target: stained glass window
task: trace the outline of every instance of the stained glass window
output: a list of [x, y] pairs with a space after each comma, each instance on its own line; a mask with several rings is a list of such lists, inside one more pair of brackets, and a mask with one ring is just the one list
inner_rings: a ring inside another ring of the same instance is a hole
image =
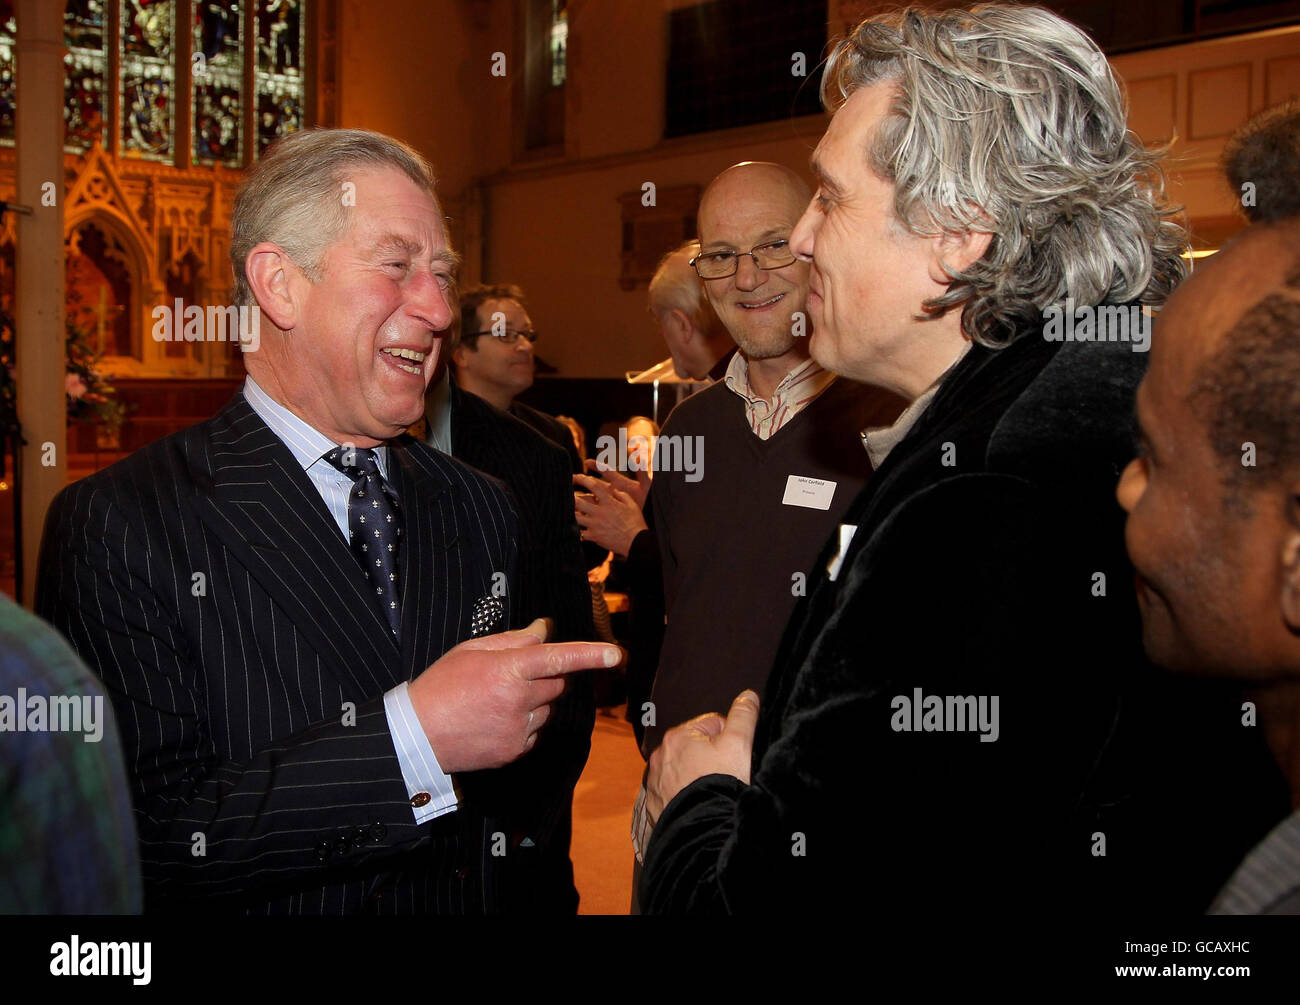
[[568, 35], [567, 12], [567, 0], [552, 0], [552, 11], [549, 35], [549, 46], [552, 86], [560, 86], [565, 83], [567, 74], [567, 39]]
[[119, 105], [122, 151], [126, 155], [167, 161], [173, 158], [174, 128], [174, 42], [175, 0], [120, 0], [122, 48], [121, 55], [121, 86]]
[[274, 139], [303, 128], [304, 100], [303, 56], [305, 51], [303, 0], [255, 0], [255, 31], [257, 49], [254, 70], [256, 101], [256, 150], [259, 155]]
[[105, 104], [107, 71], [106, 26], [105, 0], [69, 0], [65, 9], [64, 30], [66, 45], [64, 91], [65, 149], [71, 152], [82, 152], [90, 148], [96, 140], [107, 143], [107, 120]]
[[0, 0], [0, 144], [13, 145], [15, 126], [15, 53], [16, 25], [12, 0]]
[[242, 158], [243, 29], [242, 4], [239, 0], [195, 0], [193, 12], [193, 53], [191, 60], [193, 79], [193, 140], [192, 159], [195, 164], [221, 163], [233, 167], [239, 166]]
[[[84, 153], [99, 141], [110, 153], [165, 162], [245, 168], [275, 139], [305, 127], [308, 0], [64, 0], [64, 142], [67, 153]], [[14, 0], [0, 0], [0, 147], [15, 145], [17, 23]], [[546, 0], [562, 12], [564, 0]], [[189, 124], [183, 103], [189, 101]]]

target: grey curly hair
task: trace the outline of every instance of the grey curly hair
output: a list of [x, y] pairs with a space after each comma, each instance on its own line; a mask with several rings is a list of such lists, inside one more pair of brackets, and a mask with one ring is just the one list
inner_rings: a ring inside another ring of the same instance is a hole
[[965, 271], [947, 270], [952, 280], [945, 294], [924, 303], [935, 314], [962, 304], [963, 329], [976, 341], [991, 348], [1006, 344], [1028, 325], [1041, 325], [1044, 310], [1071, 297], [1077, 305], [1162, 303], [1185, 275], [1186, 233], [1166, 199], [1160, 150], [1148, 150], [1128, 128], [1124, 94], [1103, 54], [1081, 30], [1044, 9], [993, 4], [938, 13], [911, 8], [867, 19], [833, 49], [823, 74], [821, 98], [833, 114], [857, 88], [886, 80], [898, 86], [891, 113], [880, 125], [867, 150], [868, 164], [877, 175], [895, 186], [895, 216], [917, 235], [976, 230], [994, 234], [988, 253]]

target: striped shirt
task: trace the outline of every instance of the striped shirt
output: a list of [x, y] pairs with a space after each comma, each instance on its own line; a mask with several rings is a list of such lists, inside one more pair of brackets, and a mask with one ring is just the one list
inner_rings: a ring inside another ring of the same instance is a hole
[[1270, 832], [1265, 839], [1250, 852], [1210, 907], [1208, 914], [1223, 915], [1295, 914], [1300, 913], [1300, 811], [1296, 811]]
[[[339, 529], [343, 540], [348, 542], [348, 502], [353, 480], [323, 459], [323, 455], [339, 445], [269, 396], [250, 376], [246, 380], [243, 391], [246, 401], [288, 448], [316, 488]], [[453, 781], [441, 768], [420, 723], [409, 696], [407, 682], [403, 682], [384, 695], [385, 712], [403, 777], [410, 798], [426, 792], [431, 798], [422, 806], [412, 806], [416, 822], [421, 824], [458, 808], [458, 801]], [[373, 448], [380, 474], [387, 480], [388, 449], [383, 445]]]
[[764, 440], [769, 439], [825, 390], [835, 379], [835, 374], [826, 370], [810, 358], [787, 373], [778, 384], [769, 401], [754, 394], [749, 381], [748, 363], [742, 353], [737, 352], [732, 358], [724, 378], [727, 387], [744, 400], [746, 416], [755, 435]]

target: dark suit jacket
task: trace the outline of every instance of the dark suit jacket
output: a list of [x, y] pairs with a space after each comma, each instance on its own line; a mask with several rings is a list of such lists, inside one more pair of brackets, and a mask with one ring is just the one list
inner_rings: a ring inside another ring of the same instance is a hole
[[519, 401], [513, 401], [510, 407], [510, 413], [519, 420], [564, 449], [569, 458], [571, 467], [574, 473], [583, 473], [582, 460], [578, 453], [571, 432], [568, 427], [552, 416]]
[[[519, 559], [512, 606], [516, 628], [527, 624], [538, 616], [555, 620], [554, 641], [593, 640], [592, 603], [574, 513], [570, 460], [562, 448], [520, 421], [450, 381], [451, 444], [454, 457], [502, 481], [513, 496], [519, 519]], [[588, 758], [596, 707], [589, 673], [570, 676], [565, 695], [552, 706], [552, 716], [532, 753], [497, 773], [495, 789], [500, 812], [511, 821], [511, 849], [507, 857], [509, 881], [502, 883], [511, 912], [575, 913], [578, 901], [569, 855], [572, 794]]]
[[[640, 887], [642, 911], [804, 913], [845, 907], [886, 916], [921, 912], [998, 914], [1107, 912], [1138, 908], [1199, 912], [1273, 812], [1206, 769], [1240, 744], [1259, 741], [1247, 731], [1189, 732], [1161, 720], [1174, 706], [1142, 656], [1132, 571], [1123, 548], [1123, 515], [1113, 495], [1119, 472], [1132, 454], [1131, 408], [1146, 359], [1123, 344], [1051, 344], [1031, 331], [1004, 350], [970, 349], [901, 444], [892, 451], [842, 519], [857, 528], [835, 582], [822, 572], [786, 629], [760, 715], [749, 786], [720, 773], [699, 779], [667, 805], [651, 837]], [[982, 742], [977, 731], [903, 731], [899, 696], [914, 702], [919, 697], [999, 696], [999, 738]], [[815, 567], [823, 571], [839, 543], [831, 542]], [[1172, 854], [1181, 866], [1163, 877]], [[1181, 853], [1195, 838], [1197, 857]]]
[[391, 443], [389, 473], [405, 512], [406, 530], [401, 551], [402, 641], [400, 652], [346, 542], [316, 490], [286, 447], [239, 394], [212, 419], [159, 441], [60, 492], [48, 514], [35, 608], [63, 632], [111, 693], [123, 737], [141, 841], [146, 907], [227, 907], [258, 913], [472, 913], [494, 909], [491, 844], [496, 825], [467, 797], [458, 811], [416, 825], [384, 713], [383, 692], [418, 674], [468, 634], [474, 601], [492, 593], [494, 572], [514, 573], [516, 518], [500, 485], [405, 436]]

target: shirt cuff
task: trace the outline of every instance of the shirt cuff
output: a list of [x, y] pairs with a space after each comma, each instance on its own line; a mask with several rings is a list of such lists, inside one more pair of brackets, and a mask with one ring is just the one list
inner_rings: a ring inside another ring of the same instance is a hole
[[421, 824], [458, 809], [458, 801], [451, 776], [442, 770], [421, 726], [408, 693], [408, 682], [403, 682], [384, 694], [384, 702], [386, 715], [403, 778], [408, 791], [416, 823]]

